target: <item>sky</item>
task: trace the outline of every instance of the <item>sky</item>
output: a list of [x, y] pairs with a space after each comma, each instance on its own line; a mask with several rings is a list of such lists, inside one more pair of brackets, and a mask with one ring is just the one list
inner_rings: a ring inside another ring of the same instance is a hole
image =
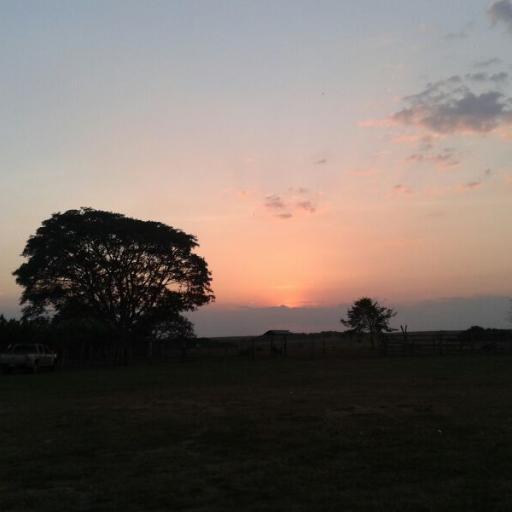
[[17, 315], [19, 292], [11, 273], [22, 261], [20, 254], [28, 237], [54, 212], [85, 206], [123, 213], [136, 218], [158, 220], [196, 235], [213, 275], [216, 302], [191, 316], [200, 335], [256, 334], [270, 328], [337, 329], [345, 307], [360, 296], [370, 296], [400, 311], [399, 320], [415, 328], [462, 328], [474, 324], [506, 328], [512, 285], [512, 0], [334, 0], [32, 1], [0, 1], [0, 218], [0, 312]]

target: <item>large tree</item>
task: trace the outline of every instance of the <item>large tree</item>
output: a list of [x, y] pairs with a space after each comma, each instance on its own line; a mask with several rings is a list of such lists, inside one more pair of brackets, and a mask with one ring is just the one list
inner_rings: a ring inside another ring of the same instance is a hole
[[22, 254], [27, 259], [14, 273], [18, 284], [24, 287], [21, 300], [26, 318], [46, 316], [67, 317], [92, 317], [112, 326], [127, 340], [135, 332], [147, 333], [161, 322], [181, 321], [181, 313], [192, 310], [214, 299], [210, 286], [211, 276], [205, 260], [193, 252], [198, 244], [194, 236], [159, 222], [137, 220], [120, 214], [86, 208], [54, 214], [30, 237]]
[[354, 302], [347, 314], [347, 319], [342, 318], [340, 322], [359, 336], [363, 333], [369, 334], [372, 347], [374, 347], [376, 340], [382, 332], [390, 332], [394, 330], [389, 324], [390, 321], [397, 313], [390, 308], [382, 306], [376, 301], [368, 297], [364, 297]]

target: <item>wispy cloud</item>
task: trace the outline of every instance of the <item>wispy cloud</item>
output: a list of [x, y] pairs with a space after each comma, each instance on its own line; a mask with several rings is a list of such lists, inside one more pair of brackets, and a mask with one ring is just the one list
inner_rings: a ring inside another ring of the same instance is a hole
[[265, 197], [264, 202], [265, 209], [271, 213], [275, 217], [281, 219], [289, 219], [301, 213], [313, 214], [317, 212], [317, 203], [318, 199], [309, 189], [302, 187], [290, 187], [285, 194], [272, 194]]
[[314, 213], [316, 211], [316, 207], [313, 203], [313, 202], [309, 200], [304, 200], [306, 201], [300, 201], [296, 203], [296, 207], [302, 210], [306, 211], [310, 213]]
[[425, 134], [419, 133], [409, 134], [411, 133], [401, 135], [392, 139], [392, 143], [399, 145], [408, 145], [417, 144], [418, 148], [424, 151], [426, 150], [433, 149], [436, 142], [441, 136], [434, 134]]
[[493, 171], [490, 169], [485, 169], [478, 178], [467, 182], [459, 186], [458, 189], [462, 191], [468, 191], [477, 189], [483, 186], [483, 184], [493, 176]]
[[482, 83], [486, 83], [491, 82], [499, 85], [507, 82], [509, 77], [508, 73], [503, 71], [495, 73], [490, 74], [482, 71], [474, 73], [469, 73], [465, 75], [465, 78], [473, 82]]
[[286, 206], [284, 202], [280, 196], [275, 194], [264, 197], [266, 198], [265, 199], [265, 203], [264, 203], [266, 208], [272, 210], [281, 210], [286, 208]]
[[484, 169], [478, 176], [458, 184], [441, 184], [429, 185], [425, 187], [414, 190], [402, 184], [397, 184], [392, 187], [392, 193], [397, 196], [402, 195], [400, 196], [414, 195], [414, 197], [449, 197], [454, 195], [478, 190], [482, 188], [489, 180], [493, 179], [495, 174], [492, 169]]
[[475, 62], [473, 65], [474, 68], [481, 69], [485, 69], [494, 66], [502, 64], [502, 60], [498, 58], [491, 58], [484, 60]]
[[462, 186], [463, 189], [472, 190], [481, 187], [482, 183], [481, 181], [470, 181], [463, 185]]
[[456, 41], [466, 39], [469, 37], [471, 31], [473, 30], [474, 26], [474, 22], [469, 22], [465, 24], [465, 25], [461, 30], [448, 33], [444, 36], [444, 39], [448, 41]]
[[432, 146], [428, 146], [424, 148], [419, 147], [419, 151], [410, 155], [406, 160], [407, 162], [422, 163], [431, 163], [441, 170], [458, 166], [460, 162], [456, 156], [456, 151], [452, 148], [445, 148], [439, 152], [432, 152]]
[[289, 187], [288, 192], [292, 194], [303, 195], [305, 195], [310, 194], [310, 190], [308, 188], [304, 187]]
[[413, 193], [412, 189], [404, 185], [401, 184], [397, 184], [393, 186], [392, 192], [397, 195], [409, 195]]

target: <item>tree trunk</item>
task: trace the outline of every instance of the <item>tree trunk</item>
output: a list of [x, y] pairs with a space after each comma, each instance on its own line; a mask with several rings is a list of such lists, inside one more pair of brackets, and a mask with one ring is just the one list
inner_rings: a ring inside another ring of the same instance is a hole
[[123, 329], [121, 333], [121, 342], [123, 362], [123, 366], [128, 366], [131, 360], [132, 352], [132, 341], [131, 334], [127, 331]]

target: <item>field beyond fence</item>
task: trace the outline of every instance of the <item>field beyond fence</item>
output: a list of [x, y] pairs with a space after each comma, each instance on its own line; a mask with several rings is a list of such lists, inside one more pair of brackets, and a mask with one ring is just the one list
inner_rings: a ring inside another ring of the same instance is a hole
[[[421, 331], [415, 332], [399, 331], [380, 335], [373, 348], [368, 335], [358, 336], [349, 332], [294, 333], [286, 331], [269, 331], [275, 333], [256, 336], [207, 337], [169, 340], [142, 339], [132, 343], [129, 357], [125, 356], [126, 346], [111, 342], [108, 338], [80, 337], [78, 333], [55, 340], [50, 333], [35, 342], [46, 344], [59, 354], [59, 366], [101, 365], [124, 364], [130, 361], [232, 358], [255, 360], [262, 359], [289, 358], [300, 359], [371, 357], [391, 357], [463, 354], [503, 354], [512, 353], [512, 330], [473, 328], [463, 331]], [[4, 351], [10, 343], [31, 343], [22, 337], [16, 342], [7, 337], [3, 341]]]
[[[512, 353], [512, 331], [493, 329], [472, 329], [464, 331], [435, 331], [395, 332], [382, 335], [374, 350], [371, 350], [367, 336], [358, 339], [355, 335], [339, 332], [314, 333], [310, 334], [292, 333], [285, 335], [200, 338], [192, 342], [189, 355], [198, 357], [203, 356], [245, 356], [249, 358], [286, 357], [309, 358], [363, 355], [396, 356], [461, 354], [466, 353]], [[173, 353], [171, 348], [168, 355]]]

